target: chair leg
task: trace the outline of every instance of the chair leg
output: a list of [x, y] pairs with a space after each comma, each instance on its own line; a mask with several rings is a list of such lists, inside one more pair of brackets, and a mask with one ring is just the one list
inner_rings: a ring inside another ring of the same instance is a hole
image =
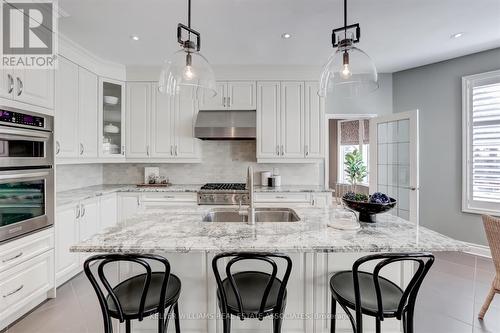
[[178, 303], [176, 302], [174, 306], [174, 311], [175, 319], [174, 317], [175, 325], [175, 329], [176, 333], [181, 333], [180, 326], [180, 318], [179, 314]]
[[481, 321], [483, 319], [493, 299], [496, 292], [495, 288], [492, 286], [481, 309], [478, 315], [478, 317]]
[[405, 325], [406, 329], [405, 333], [413, 333], [414, 329], [413, 316], [414, 318], [414, 309], [412, 308], [408, 310], [405, 317], [406, 321], [405, 319], [406, 324]]
[[228, 312], [227, 314], [223, 313], [223, 333], [230, 333], [231, 327], [231, 320], [230, 316], [231, 316]]
[[379, 318], [376, 318], [376, 333], [381, 333], [381, 323]]
[[282, 321], [282, 314], [280, 313], [275, 315], [273, 319], [273, 333], [281, 333]]
[[357, 333], [357, 326], [355, 321], [351, 313], [348, 308], [341, 303], [339, 303], [339, 304], [347, 315], [350, 321], [352, 327], [353, 333]]
[[126, 320], [125, 323], [126, 328], [125, 329], [126, 333], [131, 333], [131, 327], [130, 320]]
[[336, 329], [336, 301], [332, 296], [331, 301], [331, 321], [330, 333], [335, 333]]

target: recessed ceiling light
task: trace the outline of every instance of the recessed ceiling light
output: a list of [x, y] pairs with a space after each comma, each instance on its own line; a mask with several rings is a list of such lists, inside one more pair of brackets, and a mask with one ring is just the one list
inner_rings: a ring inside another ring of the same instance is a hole
[[457, 32], [459, 33], [455, 33], [450, 36], [451, 39], [454, 39], [462, 37], [464, 34], [463, 32]]
[[288, 39], [291, 38], [291, 34], [289, 33], [284, 33], [280, 36], [284, 39]]
[[137, 41], [141, 38], [137, 35], [131, 35], [130, 38], [131, 39], [135, 41]]

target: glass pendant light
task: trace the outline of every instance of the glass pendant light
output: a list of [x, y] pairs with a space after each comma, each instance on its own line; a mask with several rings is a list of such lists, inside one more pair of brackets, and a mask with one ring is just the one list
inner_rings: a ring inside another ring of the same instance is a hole
[[[344, 0], [344, 27], [332, 30], [332, 43], [337, 49], [330, 57], [321, 74], [319, 95], [325, 97], [329, 94], [333, 93], [338, 96], [349, 98], [360, 96], [366, 94], [375, 90], [379, 87], [377, 70], [373, 62], [369, 56], [359, 48], [353, 46], [353, 44], [359, 42], [360, 34], [360, 30], [359, 23], [347, 26], [347, 0]], [[355, 29], [355, 35], [350, 31]]]
[[[205, 57], [200, 53], [201, 45], [201, 38], [200, 33], [191, 28], [191, 0], [188, 0], [188, 26], [178, 23], [177, 32], [177, 39], [182, 49], [174, 53], [170, 59], [165, 61], [159, 79], [159, 91], [171, 95], [179, 94], [182, 89], [192, 89], [192, 94], [193, 98], [199, 98], [201, 93], [212, 97], [216, 96], [216, 85], [214, 73], [212, 68]], [[185, 41], [182, 38], [182, 32], [187, 31], [188, 37]], [[193, 36], [197, 39], [191, 40]]]

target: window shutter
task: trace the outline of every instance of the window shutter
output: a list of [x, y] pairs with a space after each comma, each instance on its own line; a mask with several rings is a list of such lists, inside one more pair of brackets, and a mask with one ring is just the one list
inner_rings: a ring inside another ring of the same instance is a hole
[[470, 154], [471, 158], [472, 178], [470, 179], [472, 190], [472, 200], [482, 202], [500, 203], [500, 82], [490, 84], [475, 85], [472, 89], [472, 110], [471, 149]]

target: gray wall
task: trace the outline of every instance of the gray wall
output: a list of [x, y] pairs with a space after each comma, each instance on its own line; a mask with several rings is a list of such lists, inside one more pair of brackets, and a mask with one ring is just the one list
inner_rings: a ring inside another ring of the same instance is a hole
[[326, 104], [326, 113], [337, 114], [374, 114], [383, 115], [392, 113], [393, 105], [392, 101], [393, 99], [393, 81], [392, 74], [379, 74], [378, 78], [379, 80], [379, 89], [367, 95], [356, 98], [343, 98], [337, 97], [333, 94], [328, 96]]
[[393, 106], [394, 112], [416, 109], [420, 109], [420, 185], [421, 189], [420, 198], [420, 224], [454, 238], [469, 242], [487, 245], [480, 216], [461, 212], [462, 176], [462, 164], [461, 77], [467, 75], [500, 69], [500, 48], [491, 50], [399, 72], [393, 74]]

